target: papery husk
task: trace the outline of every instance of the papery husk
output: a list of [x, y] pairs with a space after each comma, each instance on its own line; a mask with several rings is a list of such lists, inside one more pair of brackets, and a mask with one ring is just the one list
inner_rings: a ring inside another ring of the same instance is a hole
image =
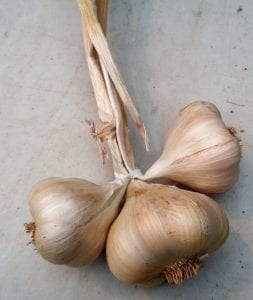
[[[111, 271], [119, 280], [131, 284], [137, 284], [149, 286], [158, 284], [164, 281], [169, 274], [173, 274], [171, 267], [175, 266], [174, 276], [181, 270], [183, 280], [185, 275], [188, 279], [196, 273], [193, 271], [198, 269], [194, 263], [197, 258], [207, 253], [210, 253], [222, 246], [228, 235], [229, 228], [227, 218], [220, 206], [210, 198], [202, 194], [180, 189], [174, 186], [167, 186], [159, 184], [148, 184], [138, 180], [132, 180], [128, 187], [125, 204], [120, 214], [111, 226], [106, 245], [106, 252], [108, 264]], [[189, 275], [185, 270], [188, 266]], [[177, 269], [180, 265], [180, 261], [182, 268]]]
[[96, 98], [100, 120], [104, 124], [98, 132], [97, 138], [102, 141], [107, 140], [112, 157], [115, 177], [128, 174], [131, 170], [135, 169], [135, 163], [131, 145], [128, 136], [128, 126], [124, 108], [126, 108], [131, 116], [144, 140], [147, 150], [149, 142], [145, 127], [135, 106], [130, 96], [119, 72], [109, 49], [105, 36], [106, 26], [106, 14], [108, 3], [104, 0], [97, 0], [96, 3], [91, 0], [78, 0], [80, 10], [82, 19], [85, 50], [90, 74]]
[[72, 266], [80, 266], [88, 264], [92, 262], [97, 258], [104, 248], [105, 242], [109, 228], [114, 219], [118, 214], [122, 203], [122, 199], [128, 183], [128, 179], [121, 182], [112, 182], [104, 186], [100, 186], [83, 179], [77, 179], [49, 178], [38, 183], [34, 186], [30, 195], [29, 204], [31, 213], [34, 220], [34, 227], [31, 231], [34, 245], [42, 257], [52, 263], [59, 264], [66, 264]]
[[142, 178], [144, 180], [154, 180], [158, 178], [166, 178], [182, 184], [200, 192], [209, 193], [220, 193], [229, 189], [237, 181], [239, 173], [239, 165], [241, 154], [241, 148], [238, 140], [226, 127], [216, 106], [213, 103], [196, 101], [190, 104], [180, 111], [174, 123], [170, 129], [161, 156], [147, 171]]

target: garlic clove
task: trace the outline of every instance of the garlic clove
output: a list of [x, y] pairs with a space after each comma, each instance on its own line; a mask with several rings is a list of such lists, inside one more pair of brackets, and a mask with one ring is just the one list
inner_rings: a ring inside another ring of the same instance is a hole
[[105, 186], [100, 186], [83, 179], [74, 179], [50, 178], [37, 183], [34, 187], [30, 195], [29, 203], [32, 216], [34, 220], [33, 230], [33, 241], [38, 251], [42, 257], [51, 262], [57, 264], [67, 264], [71, 266], [80, 266], [90, 263], [96, 259], [103, 250], [109, 227], [116, 216], [118, 215], [123, 196], [128, 183], [127, 179], [120, 182], [113, 181]]
[[[172, 282], [171, 278], [177, 278], [174, 283], [178, 283], [186, 278], [192, 277], [201, 265], [198, 258], [204, 254], [210, 253], [222, 246], [228, 235], [228, 221], [223, 211], [217, 203], [205, 195], [180, 189], [176, 187], [157, 184], [148, 184], [138, 180], [130, 181], [127, 192], [125, 204], [121, 212], [110, 228], [106, 246], [106, 254], [109, 267], [113, 274], [121, 281], [132, 284], [139, 284], [149, 286], [158, 284], [167, 279]], [[183, 272], [187, 267], [189, 272]]]
[[169, 132], [163, 151], [160, 157], [147, 171], [141, 179], [146, 180], [154, 180], [158, 178], [167, 178], [204, 193], [218, 193], [226, 191], [235, 183], [238, 178], [239, 172], [239, 165], [241, 154], [241, 149], [238, 140], [230, 132], [226, 127], [216, 106], [208, 102], [193, 102], [180, 111], [173, 126]]

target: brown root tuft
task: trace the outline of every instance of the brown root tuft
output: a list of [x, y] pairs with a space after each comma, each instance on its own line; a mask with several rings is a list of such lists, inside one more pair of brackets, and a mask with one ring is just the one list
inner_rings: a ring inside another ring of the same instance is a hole
[[197, 258], [193, 259], [182, 259], [176, 263], [171, 266], [166, 268], [163, 272], [163, 274], [169, 284], [181, 284], [184, 280], [189, 279], [196, 275], [199, 270], [203, 265], [203, 264], [202, 260], [201, 260]]
[[31, 240], [27, 245], [31, 244], [31, 243], [35, 244], [35, 236], [36, 226], [35, 222], [31, 222], [29, 223], [25, 223], [24, 225], [26, 233], [29, 233], [27, 234], [31, 233]]

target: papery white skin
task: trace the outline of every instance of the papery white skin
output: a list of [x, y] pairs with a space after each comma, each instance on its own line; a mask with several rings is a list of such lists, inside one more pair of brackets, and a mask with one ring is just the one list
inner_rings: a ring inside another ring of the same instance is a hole
[[81, 266], [93, 262], [100, 254], [103, 250], [109, 227], [119, 212], [123, 196], [127, 187], [128, 179], [122, 180], [122, 182], [113, 181], [105, 186], [100, 186], [83, 179], [75, 179], [49, 178], [38, 183], [34, 186], [29, 199], [30, 210], [34, 220], [36, 228], [34, 238], [34, 243], [41, 256], [50, 262], [57, 264], [67, 264], [73, 266]]
[[226, 127], [217, 108], [214, 104], [207, 102], [193, 102], [180, 111], [173, 126], [169, 131], [164, 147], [164, 149], [160, 157], [147, 171], [141, 179], [146, 180], [153, 180], [159, 178], [166, 178], [190, 187], [195, 190], [206, 193], [218, 193], [226, 191], [235, 183], [238, 178], [239, 172], [239, 165], [241, 154], [241, 149], [238, 140], [230, 132]]

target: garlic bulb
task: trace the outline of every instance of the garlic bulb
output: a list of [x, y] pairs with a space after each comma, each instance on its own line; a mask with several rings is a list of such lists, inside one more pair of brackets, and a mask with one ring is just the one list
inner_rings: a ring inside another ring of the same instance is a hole
[[166, 178], [182, 184], [205, 193], [218, 193], [226, 191], [234, 184], [238, 177], [239, 171], [239, 163], [241, 154], [241, 150], [238, 141], [230, 132], [226, 127], [216, 106], [208, 102], [193, 102], [182, 110], [177, 117], [174, 125], [169, 132], [163, 151], [160, 157], [148, 170], [142, 178], [144, 180], [150, 180], [158, 178]]
[[106, 186], [99, 186], [88, 181], [80, 179], [49, 178], [36, 184], [31, 192], [29, 202], [31, 213], [34, 219], [34, 223], [27, 224], [27, 231], [33, 231], [33, 241], [37, 249], [41, 256], [50, 262], [57, 264], [67, 264], [73, 266], [80, 266], [90, 263], [99, 256], [104, 247], [109, 227], [119, 211], [122, 200], [128, 181], [120, 182], [113, 181]]
[[157, 184], [148, 184], [138, 180], [132, 180], [129, 185], [124, 206], [120, 214], [111, 226], [108, 237], [106, 252], [108, 264], [113, 274], [121, 281], [132, 284], [155, 285], [160, 283], [166, 279], [171, 283], [179, 283], [184, 279], [192, 277], [201, 266], [201, 262], [198, 258], [219, 248], [226, 240], [229, 228], [227, 219], [223, 211], [215, 201], [205, 195], [180, 189], [176, 187]]

